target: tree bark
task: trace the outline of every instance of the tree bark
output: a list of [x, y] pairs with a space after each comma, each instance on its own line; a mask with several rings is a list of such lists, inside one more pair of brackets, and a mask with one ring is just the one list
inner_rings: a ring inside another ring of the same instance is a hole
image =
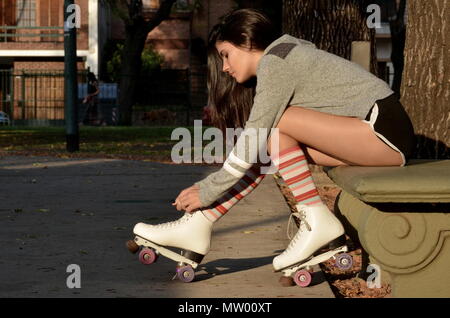
[[351, 59], [351, 45], [353, 41], [371, 41], [371, 61], [370, 69], [372, 73], [378, 74], [378, 70], [376, 58], [375, 35], [375, 29], [369, 29], [366, 23], [366, 1], [352, 0], [283, 0], [283, 32], [312, 42], [319, 48], [347, 59]]
[[405, 61], [401, 92], [401, 100], [412, 120], [418, 140], [417, 147], [417, 158], [441, 158], [450, 159], [449, 147], [450, 143], [450, 58], [450, 49], [448, 45], [448, 18], [450, 14], [450, 1], [442, 0], [409, 0], [407, 8], [408, 16], [405, 51]]

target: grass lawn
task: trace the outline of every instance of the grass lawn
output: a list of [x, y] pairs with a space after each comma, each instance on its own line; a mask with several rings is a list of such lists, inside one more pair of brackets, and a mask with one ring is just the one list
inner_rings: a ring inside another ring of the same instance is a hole
[[[101, 157], [145, 160], [165, 162], [171, 162], [171, 148], [180, 140], [171, 140], [171, 133], [176, 127], [104, 127], [82, 126], [79, 129], [79, 141], [80, 151], [73, 153], [66, 152], [66, 133], [64, 127], [0, 127], [0, 155], [38, 155], [62, 157]], [[194, 136], [193, 127], [187, 127]]]

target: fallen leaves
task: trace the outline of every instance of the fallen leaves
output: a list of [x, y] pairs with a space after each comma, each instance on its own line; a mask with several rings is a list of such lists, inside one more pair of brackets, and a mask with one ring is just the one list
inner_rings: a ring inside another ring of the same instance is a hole
[[339, 290], [343, 297], [352, 298], [383, 298], [389, 296], [391, 292], [390, 286], [386, 284], [382, 284], [380, 288], [369, 288], [365, 280], [356, 277], [350, 279], [332, 281], [332, 285]]

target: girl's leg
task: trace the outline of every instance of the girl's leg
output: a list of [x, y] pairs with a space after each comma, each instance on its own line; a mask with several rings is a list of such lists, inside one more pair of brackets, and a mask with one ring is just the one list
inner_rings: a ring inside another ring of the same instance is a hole
[[[285, 251], [273, 259], [273, 266], [276, 271], [282, 270], [311, 258], [319, 249], [334, 241], [342, 247], [342, 236], [344, 233], [344, 227], [323, 202], [320, 197], [309, 169], [307, 157], [300, 146], [298, 141], [287, 135], [279, 133], [279, 150], [268, 148], [271, 153], [271, 157], [272, 161], [278, 169], [281, 176], [291, 191], [296, 201], [296, 210], [295, 214], [301, 221], [300, 226], [298, 231], [289, 244]], [[289, 271], [284, 274], [289, 275]], [[316, 264], [319, 263], [319, 258]]]
[[208, 207], [202, 210], [202, 213], [212, 222], [219, 220], [223, 216], [237, 203], [242, 199], [249, 194], [258, 186], [265, 176], [265, 174], [261, 174], [260, 170], [261, 166], [256, 164], [251, 167], [241, 179], [226, 193], [223, 196]]
[[304, 204], [308, 205], [323, 204], [313, 180], [308, 164], [311, 163], [329, 166], [344, 165], [345, 163], [331, 157], [312, 148], [300, 145], [298, 141], [283, 133], [279, 133], [278, 145], [273, 145], [279, 149], [271, 149], [272, 145], [269, 139], [268, 149], [274, 164], [277, 168], [282, 178], [291, 191], [298, 204]]
[[290, 106], [283, 114], [277, 126], [279, 129], [280, 134], [286, 135], [300, 143], [309, 146], [319, 152], [344, 163], [351, 165], [370, 166], [394, 166], [404, 163], [400, 153], [394, 150], [376, 136], [369, 125], [356, 118], [332, 115], [299, 107], [294, 107]]
[[280, 149], [279, 154], [271, 154], [271, 158], [274, 164], [277, 168], [282, 178], [291, 191], [297, 203], [300, 204], [310, 205], [323, 204], [313, 180], [312, 177], [305, 154], [298, 144], [286, 148], [281, 140], [289, 140], [296, 141], [286, 135], [280, 134]]
[[[334, 241], [339, 245], [343, 244], [344, 228], [340, 222], [321, 200], [313, 181], [308, 166], [308, 161], [313, 163], [331, 166], [350, 164], [365, 165], [401, 165], [403, 161], [401, 155], [382, 142], [373, 132], [370, 126], [355, 118], [335, 116], [308, 110], [297, 107], [289, 107], [283, 115], [277, 127], [279, 131], [279, 149], [271, 149], [270, 138], [268, 147], [272, 160], [279, 169], [280, 174], [292, 192], [297, 202], [296, 208], [302, 221], [299, 230], [283, 253], [274, 258], [273, 263], [274, 270], [281, 270], [310, 258], [322, 247]], [[321, 258], [314, 258], [310, 260], [316, 264], [320, 262]], [[303, 151], [300, 145], [305, 149], [307, 154]]]
[[[270, 148], [270, 143], [268, 148], [271, 153], [271, 157], [272, 161], [278, 169], [281, 176], [291, 191], [296, 201], [296, 211], [295, 215], [301, 220], [300, 226], [298, 231], [289, 244], [285, 251], [273, 259], [273, 267], [277, 271], [289, 268], [294, 264], [298, 264], [310, 258], [315, 265], [320, 262], [321, 258], [313, 259], [312, 256], [320, 249], [333, 241], [344, 249], [342, 241], [344, 229], [340, 222], [322, 201], [313, 180], [309, 169], [307, 157], [300, 146], [298, 141], [287, 135], [279, 133], [279, 151]], [[324, 154], [319, 160], [327, 160], [332, 163]], [[313, 156], [319, 157], [317, 152], [312, 151]], [[288, 277], [291, 273], [287, 271], [283, 274]], [[279, 282], [283, 282], [285, 278], [282, 278]], [[334, 254], [338, 252], [331, 252]]]

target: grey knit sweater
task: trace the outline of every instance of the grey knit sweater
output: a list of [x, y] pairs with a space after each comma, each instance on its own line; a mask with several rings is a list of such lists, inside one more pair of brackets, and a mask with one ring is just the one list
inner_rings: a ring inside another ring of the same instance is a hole
[[[376, 100], [385, 98], [393, 93], [387, 84], [358, 65], [347, 60], [319, 49], [312, 43], [287, 35], [283, 35], [272, 43], [266, 48], [257, 68], [257, 79], [256, 94], [249, 118], [242, 133], [221, 169], [196, 183], [200, 189], [200, 201], [205, 208], [219, 198], [242, 178], [251, 165], [257, 162], [258, 149], [265, 146], [270, 133], [270, 128], [276, 127], [283, 113], [287, 106], [297, 106], [337, 115], [357, 117], [363, 120]], [[243, 136], [254, 136], [256, 131], [256, 140], [264, 140], [259, 143], [250, 142], [251, 138]], [[257, 128], [266, 128], [267, 134]]]

